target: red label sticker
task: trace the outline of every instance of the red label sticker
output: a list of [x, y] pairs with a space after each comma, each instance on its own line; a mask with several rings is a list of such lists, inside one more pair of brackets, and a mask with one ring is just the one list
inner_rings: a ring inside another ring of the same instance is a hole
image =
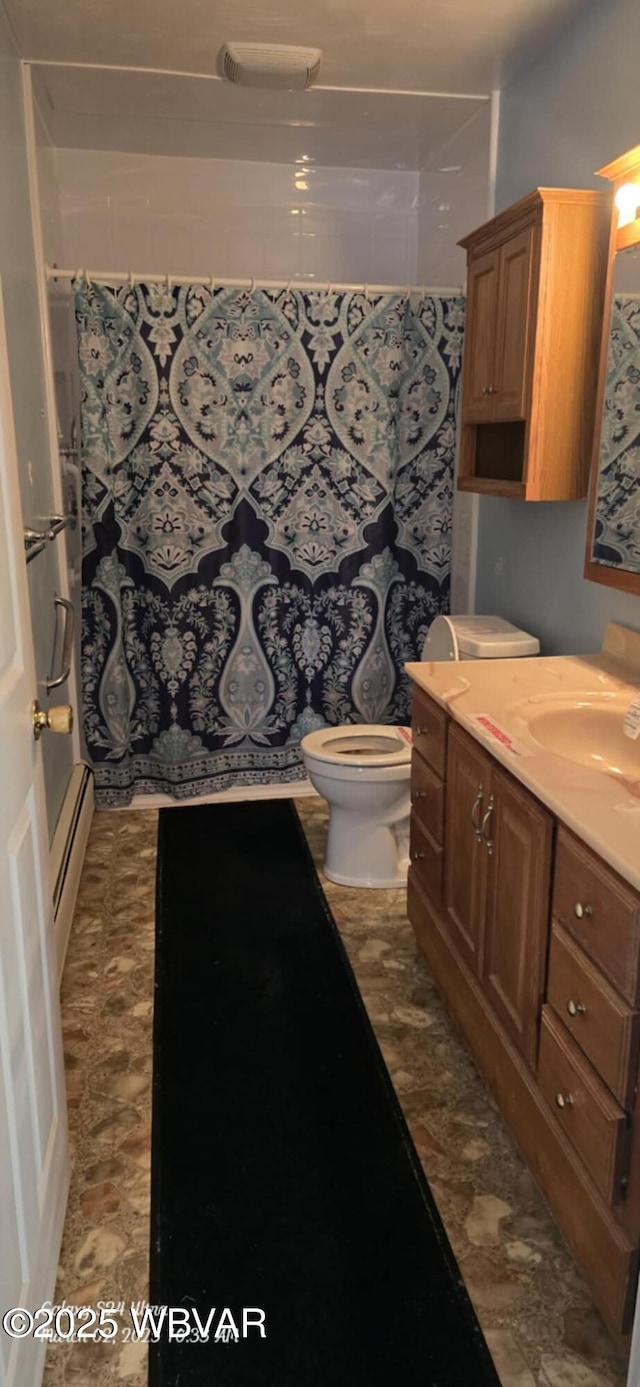
[[494, 740], [515, 756], [529, 756], [534, 754], [512, 737], [510, 733], [493, 720], [489, 715], [479, 714], [474, 717], [473, 721], [481, 728]]
[[402, 726], [397, 726], [396, 730], [397, 730], [401, 737], [406, 741], [408, 745], [412, 745], [412, 732], [410, 728]]

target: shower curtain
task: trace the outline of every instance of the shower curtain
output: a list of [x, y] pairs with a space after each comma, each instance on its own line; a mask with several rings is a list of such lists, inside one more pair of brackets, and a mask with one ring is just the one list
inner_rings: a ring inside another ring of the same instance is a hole
[[84, 727], [99, 805], [125, 805], [134, 792], [165, 792], [178, 799], [239, 787], [274, 785], [304, 779], [299, 742], [308, 731], [343, 722], [406, 723], [410, 697], [403, 662], [417, 658], [433, 616], [448, 608], [453, 469], [464, 310], [462, 298], [297, 290], [271, 291], [139, 283], [114, 288], [81, 280], [74, 285], [81, 385], [84, 530], [82, 664]]

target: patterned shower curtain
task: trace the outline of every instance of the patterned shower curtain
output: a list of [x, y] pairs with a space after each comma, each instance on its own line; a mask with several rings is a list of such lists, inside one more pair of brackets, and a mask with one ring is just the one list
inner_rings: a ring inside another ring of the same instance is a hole
[[308, 730], [345, 722], [406, 723], [410, 698], [402, 663], [417, 658], [433, 616], [448, 608], [452, 482], [464, 311], [462, 298], [322, 292], [293, 289], [278, 292], [139, 283], [113, 288], [80, 280], [74, 284], [81, 381], [84, 531], [82, 665], [85, 735], [101, 805], [125, 805], [134, 792], [165, 792], [178, 799], [238, 787], [274, 785], [304, 779], [299, 743]]

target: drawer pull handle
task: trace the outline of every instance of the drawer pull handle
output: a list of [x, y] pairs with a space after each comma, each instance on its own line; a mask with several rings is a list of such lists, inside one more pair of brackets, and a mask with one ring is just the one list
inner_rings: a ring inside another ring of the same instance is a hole
[[574, 1017], [578, 1015], [582, 1015], [586, 1013], [586, 1006], [582, 1003], [569, 1000], [567, 1003], [567, 1010], [570, 1016]]
[[493, 851], [493, 839], [487, 834], [487, 828], [490, 822], [493, 813], [494, 805], [494, 796], [491, 795], [487, 810], [483, 817], [481, 827], [481, 837], [484, 841], [487, 849], [488, 855], [492, 855]]
[[575, 902], [573, 909], [574, 916], [578, 919], [592, 917], [593, 913], [592, 907], [588, 904], [583, 904], [580, 902]]
[[412, 803], [422, 799], [426, 797], [426, 790], [416, 790], [412, 798]]
[[416, 726], [413, 730], [413, 735], [416, 737], [420, 737], [427, 734], [428, 729], [420, 726]]
[[480, 823], [476, 815], [476, 811], [480, 809], [483, 799], [483, 787], [481, 783], [478, 788], [478, 792], [471, 810], [471, 823], [476, 835], [476, 839], [478, 843], [482, 843], [482, 832]]
[[558, 1093], [556, 1096], [556, 1104], [561, 1110], [573, 1106], [574, 1100], [570, 1092], [566, 1094]]
[[417, 862], [425, 858], [425, 854], [424, 850], [419, 850], [415, 849], [411, 854], [413, 862]]

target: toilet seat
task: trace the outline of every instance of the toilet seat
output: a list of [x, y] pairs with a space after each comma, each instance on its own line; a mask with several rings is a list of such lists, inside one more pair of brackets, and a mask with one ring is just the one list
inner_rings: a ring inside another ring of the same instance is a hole
[[410, 764], [411, 755], [411, 732], [409, 728], [370, 724], [358, 724], [320, 729], [304, 737], [304, 752], [322, 762], [341, 768], [348, 774], [350, 770], [360, 772]]

